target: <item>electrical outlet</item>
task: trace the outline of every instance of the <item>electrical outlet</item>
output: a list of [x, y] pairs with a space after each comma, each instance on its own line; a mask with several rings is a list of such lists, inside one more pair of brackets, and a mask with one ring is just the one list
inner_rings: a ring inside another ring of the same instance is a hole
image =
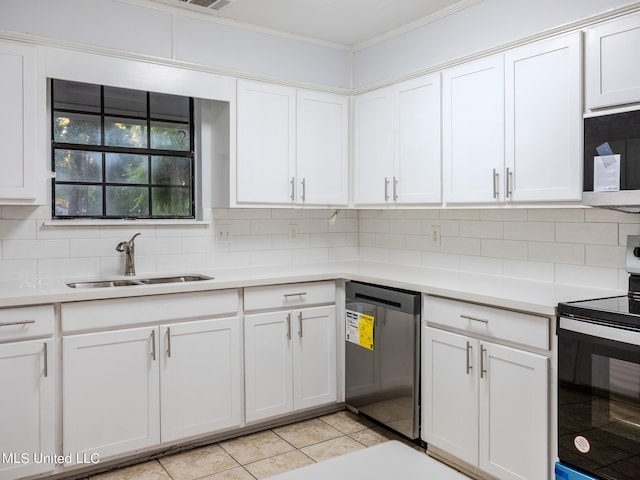
[[296, 224], [290, 224], [288, 234], [289, 242], [297, 242], [299, 237], [298, 225]]
[[440, 246], [440, 226], [436, 225], [432, 225], [431, 227], [430, 242], [432, 246]]
[[226, 244], [230, 243], [231, 236], [230, 233], [230, 225], [224, 224], [215, 224], [215, 239], [216, 243], [221, 244]]

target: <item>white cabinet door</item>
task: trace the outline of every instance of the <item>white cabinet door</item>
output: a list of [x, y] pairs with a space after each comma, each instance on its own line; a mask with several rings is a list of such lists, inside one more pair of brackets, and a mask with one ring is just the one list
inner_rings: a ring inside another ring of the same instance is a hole
[[505, 201], [547, 201], [580, 200], [582, 192], [582, 165], [581, 132], [582, 118], [581, 41], [580, 32], [571, 35], [542, 42], [508, 51], [505, 56], [505, 105], [506, 113], [505, 120], [506, 142]]
[[422, 335], [423, 349], [423, 381], [422, 385], [423, 411], [422, 424], [423, 440], [473, 465], [478, 465], [478, 366], [477, 361], [478, 341], [467, 337], [424, 326]]
[[281, 311], [269, 313], [245, 315], [245, 385], [246, 421], [250, 422], [293, 411], [292, 352], [292, 332], [294, 320], [290, 312]]
[[283, 86], [239, 80], [237, 86], [237, 130], [236, 199], [238, 203], [260, 203], [287, 204], [295, 201], [295, 178], [296, 93], [295, 89]]
[[480, 468], [499, 478], [507, 480], [528, 480], [547, 479], [548, 472], [548, 359], [543, 356], [486, 342], [481, 344], [482, 368], [480, 384]]
[[52, 471], [55, 465], [51, 462], [37, 462], [41, 454], [48, 455], [55, 452], [55, 433], [54, 426], [55, 406], [54, 381], [51, 354], [52, 340], [36, 340], [4, 344], [0, 345], [0, 377], [2, 381], [2, 392], [0, 399], [0, 452], [3, 456], [0, 466], [0, 479], [7, 480]]
[[443, 76], [443, 141], [444, 195], [446, 203], [494, 203], [502, 200], [502, 191], [499, 187], [504, 166], [504, 77], [503, 56], [497, 55], [464, 64], [444, 71]]
[[348, 205], [349, 182], [348, 159], [348, 113], [349, 107], [347, 97], [320, 92], [304, 90], [297, 90], [297, 174], [296, 178], [297, 202], [302, 204], [317, 205]]
[[640, 101], [640, 62], [638, 62], [638, 45], [640, 45], [640, 14], [633, 14], [587, 29], [586, 74], [587, 109], [595, 109], [605, 107], [635, 103]]
[[392, 201], [393, 163], [394, 149], [393, 91], [391, 87], [386, 87], [357, 96], [354, 101], [354, 204], [384, 204]]
[[235, 317], [173, 324], [160, 327], [161, 397], [161, 441], [165, 442], [214, 431], [229, 427], [240, 425], [242, 417], [241, 410], [242, 373], [241, 368], [240, 320]]
[[440, 73], [416, 78], [400, 83], [394, 87], [394, 96], [396, 104], [395, 139], [395, 155], [393, 185], [394, 202], [412, 204], [440, 203], [442, 199], [441, 190], [441, 168]]
[[293, 359], [294, 408], [298, 410], [337, 401], [336, 344], [336, 306], [324, 306], [300, 310], [295, 313], [293, 333]]
[[2, 110], [0, 117], [0, 168], [2, 172], [0, 179], [0, 203], [20, 203], [20, 201], [35, 200], [37, 195], [36, 147], [38, 123], [36, 110], [37, 98], [36, 55], [34, 47], [6, 42], [0, 42], [0, 103]]
[[158, 444], [160, 440], [159, 368], [160, 354], [158, 347], [158, 329], [149, 327], [67, 336], [63, 337], [63, 451], [89, 455], [95, 452], [103, 458]]

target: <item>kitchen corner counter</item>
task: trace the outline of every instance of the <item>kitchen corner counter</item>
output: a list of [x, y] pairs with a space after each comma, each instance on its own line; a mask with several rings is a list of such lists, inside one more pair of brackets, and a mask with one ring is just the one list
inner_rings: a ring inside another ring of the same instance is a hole
[[[196, 273], [211, 276], [212, 280], [182, 283], [79, 289], [68, 287], [65, 283], [87, 280], [134, 278], [115, 275], [86, 278], [68, 278], [52, 280], [16, 281], [0, 281], [0, 307], [7, 307], [115, 298], [119, 298], [248, 287], [264, 285], [339, 279], [354, 280], [390, 286], [454, 299], [544, 315], [555, 315], [556, 305], [561, 302], [620, 295], [626, 293], [618, 290], [538, 282], [514, 278], [435, 269], [401, 266], [384, 263], [351, 261], [282, 266], [233, 268], [180, 273]], [[148, 277], [161, 276], [160, 272], [143, 276]]]

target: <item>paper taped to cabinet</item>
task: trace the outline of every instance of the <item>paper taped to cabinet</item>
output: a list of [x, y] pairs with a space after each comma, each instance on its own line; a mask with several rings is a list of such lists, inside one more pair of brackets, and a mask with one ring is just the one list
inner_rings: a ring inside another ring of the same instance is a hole
[[594, 192], [619, 191], [620, 187], [621, 159], [621, 154], [615, 154], [613, 155], [602, 155], [594, 157]]
[[350, 310], [346, 310], [346, 340], [369, 350], [374, 350], [374, 317], [370, 315], [357, 312]]

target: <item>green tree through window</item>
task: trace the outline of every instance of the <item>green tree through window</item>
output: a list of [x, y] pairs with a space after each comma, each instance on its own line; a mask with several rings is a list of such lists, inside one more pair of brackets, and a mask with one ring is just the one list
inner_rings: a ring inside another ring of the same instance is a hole
[[193, 98], [57, 80], [52, 80], [52, 164], [56, 174], [53, 184], [53, 218], [194, 218]]

